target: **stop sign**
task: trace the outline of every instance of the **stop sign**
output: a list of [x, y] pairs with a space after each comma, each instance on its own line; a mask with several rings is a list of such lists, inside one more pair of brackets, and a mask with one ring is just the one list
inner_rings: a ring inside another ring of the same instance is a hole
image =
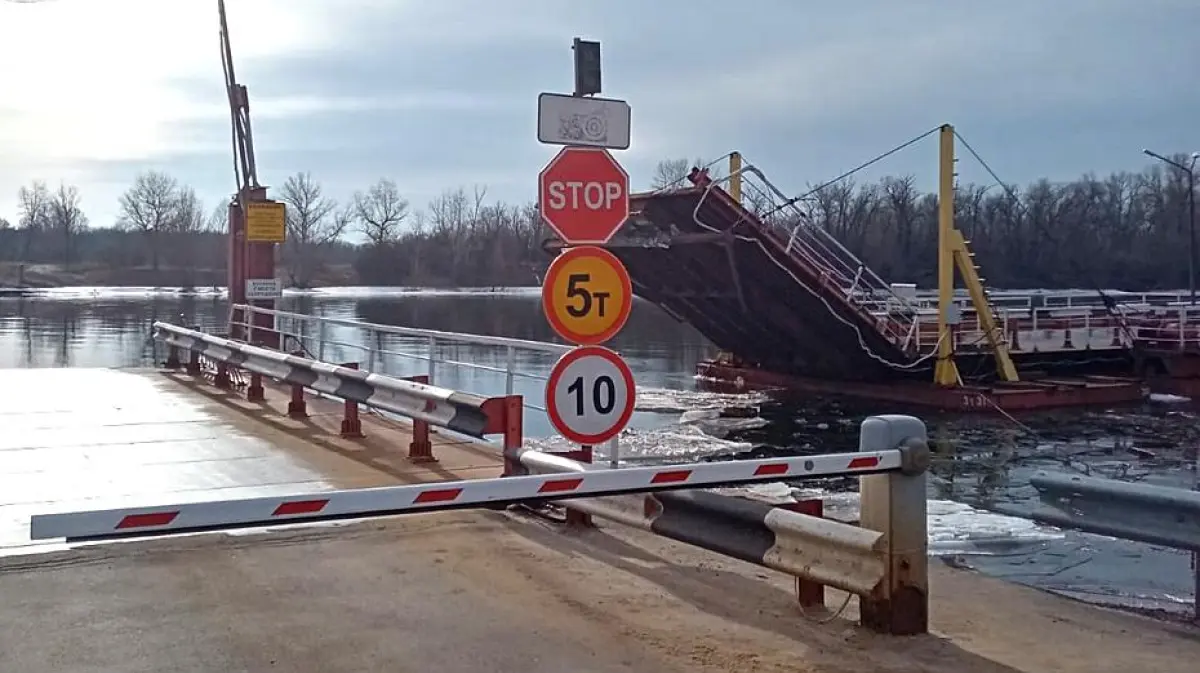
[[604, 244], [611, 238], [629, 216], [628, 175], [606, 149], [592, 147], [566, 146], [545, 167], [539, 175], [539, 208], [542, 219], [568, 245]]

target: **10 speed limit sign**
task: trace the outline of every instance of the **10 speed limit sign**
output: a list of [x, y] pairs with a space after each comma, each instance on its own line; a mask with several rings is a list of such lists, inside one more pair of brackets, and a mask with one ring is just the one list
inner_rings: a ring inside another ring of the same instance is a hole
[[580, 346], [562, 356], [551, 371], [546, 388], [547, 413], [552, 424], [566, 439], [585, 445], [600, 444], [618, 435], [628, 423], [634, 411], [636, 394], [632, 372], [624, 361], [617, 353], [601, 346]]

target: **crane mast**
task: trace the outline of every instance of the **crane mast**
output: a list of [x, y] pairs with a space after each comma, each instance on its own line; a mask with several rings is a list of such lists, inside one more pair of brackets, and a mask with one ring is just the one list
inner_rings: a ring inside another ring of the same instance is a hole
[[[276, 243], [283, 243], [286, 228], [284, 204], [267, 199], [266, 187], [259, 183], [254, 150], [247, 88], [237, 82], [224, 0], [218, 0], [221, 56], [230, 111], [236, 192], [228, 208], [228, 290], [231, 307], [245, 305], [274, 310], [279, 286], [275, 276]], [[230, 308], [229, 337], [278, 349], [280, 342], [272, 315]]]

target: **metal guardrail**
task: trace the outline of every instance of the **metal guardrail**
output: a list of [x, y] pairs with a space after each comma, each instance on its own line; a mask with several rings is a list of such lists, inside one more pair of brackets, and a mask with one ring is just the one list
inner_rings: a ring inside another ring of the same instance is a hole
[[1181, 489], [1074, 475], [1039, 471], [1029, 481], [1049, 508], [1035, 511], [1034, 517], [1051, 524], [1114, 537], [1196, 552], [1200, 552], [1200, 492]]
[[[860, 595], [868, 595], [878, 587], [885, 577], [886, 563], [883, 533], [793, 512], [763, 503], [700, 491], [689, 491], [630, 497], [624, 496], [568, 501], [565, 506], [599, 518], [614, 521], [672, 539], [694, 545]], [[520, 463], [534, 474], [587, 473], [599, 468], [557, 456], [524, 450], [520, 455]]]
[[[515, 380], [521, 378], [545, 381], [549, 374], [521, 370], [518, 366], [518, 353], [530, 352], [559, 357], [571, 349], [568, 345], [512, 338], [479, 335], [388, 325], [269, 309], [247, 305], [230, 306], [231, 326], [240, 327], [248, 336], [247, 341], [254, 343], [254, 332], [263, 330], [262, 324], [255, 324], [255, 316], [270, 317], [281, 338], [281, 344], [301, 346], [313, 359], [325, 360], [329, 351], [339, 349], [362, 353], [365, 359], [362, 365], [365, 370], [387, 373], [387, 357], [426, 362], [430, 385], [438, 382], [437, 364], [505, 375], [505, 395], [514, 395]], [[504, 366], [438, 357], [443, 346], [474, 346], [504, 350]], [[423, 340], [430, 354], [426, 355], [398, 350], [392, 345], [398, 338]], [[362, 335], [358, 342], [336, 337], [334, 328], [355, 331]], [[545, 413], [544, 407], [523, 399], [524, 407]]]
[[473, 437], [482, 438], [495, 423], [488, 408], [489, 398], [312, 360], [219, 337], [163, 322], [155, 322], [153, 326], [156, 339], [172, 347], [186, 350], [194, 354], [210, 358], [220, 363], [386, 411]]
[[1126, 540], [1138, 541], [1192, 552], [1192, 565], [1195, 577], [1193, 620], [1200, 625], [1200, 492], [1181, 489], [1051, 472], [1039, 471], [1031, 477], [1030, 482], [1045, 504], [1024, 516], [1043, 523]]

